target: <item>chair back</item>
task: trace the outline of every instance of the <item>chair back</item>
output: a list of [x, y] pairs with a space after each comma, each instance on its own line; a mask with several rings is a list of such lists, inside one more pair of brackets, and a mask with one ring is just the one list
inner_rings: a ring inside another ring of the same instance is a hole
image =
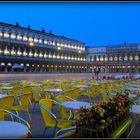
[[28, 93], [27, 93], [20, 95], [20, 97], [21, 109], [26, 110], [28, 109], [30, 104], [31, 92], [30, 92]]
[[27, 93], [31, 92], [31, 86], [26, 86], [22, 88], [22, 93], [25, 94], [23, 93]]
[[28, 82], [26, 80], [22, 80], [22, 86], [28, 86]]
[[21, 93], [21, 87], [19, 86], [14, 86], [12, 90], [9, 92], [15, 96]]
[[1, 104], [3, 109], [10, 110], [12, 110], [13, 105], [14, 101], [14, 96], [12, 95], [13, 96], [10, 95], [8, 96], [6, 96], [1, 99], [2, 104]]
[[45, 126], [56, 127], [57, 124], [55, 123], [53, 119], [56, 119], [56, 116], [52, 113], [52, 109], [53, 103], [51, 99], [41, 99], [39, 102], [39, 104], [41, 111], [42, 116], [45, 123]]
[[35, 101], [39, 102], [37, 101], [41, 100], [42, 96], [41, 98], [41, 93], [35, 88], [32, 89], [33, 97], [35, 100]]
[[[69, 117], [70, 115], [70, 113], [68, 113], [66, 108], [60, 105], [59, 108], [60, 108], [60, 112], [62, 119], [65, 119]], [[65, 95], [57, 95], [59, 96], [55, 96], [57, 97], [55, 98], [57, 102], [59, 102], [61, 105], [61, 102], [70, 101], [70, 99], [66, 98]]]
[[4, 110], [2, 109], [0, 109], [0, 121], [4, 120]]

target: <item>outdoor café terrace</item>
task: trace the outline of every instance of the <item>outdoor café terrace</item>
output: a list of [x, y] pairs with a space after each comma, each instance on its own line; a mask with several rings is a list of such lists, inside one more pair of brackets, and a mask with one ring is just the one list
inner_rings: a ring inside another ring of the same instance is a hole
[[68, 78], [50, 78], [26, 80], [24, 79], [19, 80], [1, 81], [0, 86], [0, 127], [1, 129], [0, 134], [0, 138], [70, 138], [126, 138], [139, 137], [138, 131], [139, 127], [138, 122], [139, 122], [140, 106], [140, 80], [139, 76], [129, 75], [112, 75], [108, 74], [106, 77], [102, 76], [97, 79], [97, 77], [83, 78], [78, 77]]

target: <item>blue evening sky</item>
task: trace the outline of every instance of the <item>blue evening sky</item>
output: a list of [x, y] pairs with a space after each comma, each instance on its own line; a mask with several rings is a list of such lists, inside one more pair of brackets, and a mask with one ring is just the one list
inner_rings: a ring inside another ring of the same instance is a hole
[[125, 40], [127, 44], [128, 43], [140, 43], [140, 2], [82, 2], [27, 2], [0, 2], [0, 21], [3, 22], [14, 24], [18, 21], [21, 26], [27, 27], [28, 24], [33, 29], [41, 30], [41, 27], [44, 27], [46, 31], [52, 30], [53, 34], [62, 35], [85, 42], [87, 46], [99, 46], [115, 44], [123, 44]]

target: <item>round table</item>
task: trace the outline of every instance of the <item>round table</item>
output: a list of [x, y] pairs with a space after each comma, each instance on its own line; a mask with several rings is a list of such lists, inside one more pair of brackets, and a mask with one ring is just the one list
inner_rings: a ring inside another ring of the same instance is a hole
[[21, 138], [26, 137], [28, 136], [29, 128], [25, 125], [21, 123], [10, 121], [0, 121], [0, 138]]
[[53, 88], [55, 89], [51, 88], [53, 89], [44, 89], [44, 91], [49, 92], [53, 97], [55, 93], [56, 94], [57, 94], [63, 91], [62, 89], [57, 89]]
[[91, 107], [90, 103], [81, 101], [65, 101], [67, 102], [62, 102], [61, 105], [67, 108], [74, 109], [80, 109], [81, 106], [88, 108]]
[[140, 88], [135, 88], [131, 87], [129, 88], [124, 88], [127, 90], [136, 91], [140, 90]]
[[9, 96], [5, 94], [0, 94], [0, 99], [4, 97]]
[[131, 107], [130, 112], [136, 114], [140, 114], [140, 105], [132, 105], [132, 109]]
[[41, 86], [41, 84], [30, 84], [30, 86]]
[[78, 88], [88, 88], [90, 86], [84, 85], [76, 85], [73, 87]]
[[10, 90], [14, 88], [11, 86], [9, 87], [1, 87], [0, 89], [5, 90]]

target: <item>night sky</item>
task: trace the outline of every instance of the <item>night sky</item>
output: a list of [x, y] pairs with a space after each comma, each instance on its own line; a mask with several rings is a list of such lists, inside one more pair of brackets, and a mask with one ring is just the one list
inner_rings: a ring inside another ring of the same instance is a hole
[[101, 46], [108, 45], [123, 44], [125, 40], [127, 44], [128, 43], [140, 43], [140, 2], [100, 2], [29, 2], [11, 2], [13, 3], [7, 2], [0, 2], [0, 21], [3, 22], [16, 25], [14, 24], [19, 21], [20, 26], [26, 27], [30, 25], [32, 29], [42, 30], [40, 28], [44, 27], [47, 33], [50, 29], [54, 34], [63, 35], [67, 37], [79, 40], [86, 43], [86, 46]]

